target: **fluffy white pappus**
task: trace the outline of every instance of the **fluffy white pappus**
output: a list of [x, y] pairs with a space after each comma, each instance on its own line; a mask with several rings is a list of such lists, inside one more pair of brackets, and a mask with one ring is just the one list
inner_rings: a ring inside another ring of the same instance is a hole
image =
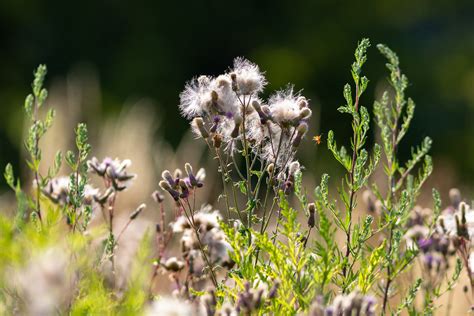
[[243, 95], [248, 95], [257, 94], [261, 92], [264, 88], [267, 83], [266, 78], [257, 65], [242, 57], [238, 57], [234, 59], [234, 66], [231, 72], [231, 75], [235, 75], [235, 81], [236, 81], [239, 93]]
[[197, 116], [202, 116], [205, 112], [209, 111], [212, 101], [211, 96], [211, 92], [210, 87], [212, 79], [207, 76], [201, 76], [192, 80], [185, 85], [185, 89], [181, 92], [180, 97], [180, 102], [179, 106], [182, 116], [188, 119], [191, 119]]
[[287, 130], [272, 122], [267, 122], [266, 128], [264, 129], [265, 137], [260, 156], [264, 160], [274, 163], [275, 168], [280, 171], [286, 168], [294, 159], [295, 152], [292, 148], [292, 141], [295, 137], [296, 133], [294, 127], [289, 127]]
[[305, 98], [293, 92], [293, 87], [287, 87], [289, 88], [276, 92], [269, 100], [269, 107], [272, 120], [276, 123], [283, 126], [293, 125], [297, 125], [301, 119], [307, 119], [311, 115], [311, 111], [307, 107], [307, 102]]
[[228, 117], [233, 117], [239, 110], [239, 102], [236, 94], [232, 88], [232, 83], [231, 79], [229, 75], [221, 75], [211, 81], [210, 87], [211, 93], [215, 93], [217, 97], [216, 103], [217, 107], [217, 113]]

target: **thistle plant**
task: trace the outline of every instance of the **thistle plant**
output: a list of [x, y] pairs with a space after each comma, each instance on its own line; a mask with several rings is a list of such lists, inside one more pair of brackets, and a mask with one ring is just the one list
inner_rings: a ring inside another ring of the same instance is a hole
[[[192, 128], [197, 136], [203, 138], [219, 163], [219, 170], [221, 174], [228, 219], [235, 213], [248, 230], [256, 223], [260, 223], [262, 232], [266, 230], [278, 198], [278, 189], [284, 185], [291, 187], [289, 167], [294, 160], [295, 153], [308, 129], [307, 121], [311, 115], [307, 99], [294, 91], [291, 86], [272, 95], [266, 103], [258, 97], [267, 83], [258, 66], [245, 59], [237, 58], [234, 62], [234, 67], [227, 73], [214, 78], [207, 76], [201, 76], [187, 84], [181, 95], [180, 109], [184, 117], [192, 120]], [[246, 202], [244, 207], [239, 203], [237, 189], [245, 196]], [[260, 197], [260, 192], [265, 180], [267, 186], [264, 198]], [[267, 204], [272, 192], [274, 196], [270, 210]], [[262, 214], [261, 219], [256, 215], [259, 210]], [[243, 161], [243, 169], [239, 161], [240, 156]], [[232, 199], [229, 193], [229, 183]]]

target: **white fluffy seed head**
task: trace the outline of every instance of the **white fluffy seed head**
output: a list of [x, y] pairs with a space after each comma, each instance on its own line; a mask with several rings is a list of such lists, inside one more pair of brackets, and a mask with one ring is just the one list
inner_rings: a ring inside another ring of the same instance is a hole
[[235, 82], [237, 83], [238, 93], [246, 95], [257, 94], [262, 91], [266, 84], [266, 80], [263, 74], [257, 65], [252, 63], [246, 59], [239, 57], [234, 60], [234, 67], [231, 72], [232, 76], [235, 76]]

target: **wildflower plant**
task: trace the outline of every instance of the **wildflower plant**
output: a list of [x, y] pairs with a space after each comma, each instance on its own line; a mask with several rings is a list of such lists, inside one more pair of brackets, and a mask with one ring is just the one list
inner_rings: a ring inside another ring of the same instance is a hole
[[[139, 232], [141, 238], [126, 269], [118, 269], [119, 252], [126, 243], [126, 232], [145, 209], [144, 202], [128, 213], [121, 212], [118, 200], [126, 197], [130, 185], [139, 185], [129, 159], [93, 158], [86, 125], [80, 122], [75, 130], [75, 149], [63, 155], [69, 170], [60, 176], [63, 156], [59, 151], [46, 174], [40, 174], [41, 154], [40, 141], [53, 122], [54, 110], [50, 109], [41, 121], [40, 115], [48, 93], [43, 87], [46, 69], [43, 65], [35, 71], [32, 94], [25, 100], [25, 112], [30, 126], [26, 138], [27, 164], [33, 178], [31, 194], [21, 185], [10, 164], [5, 167], [5, 181], [14, 191], [18, 206], [14, 220], [0, 215], [0, 312], [29, 314], [131, 314], [162, 315], [174, 313], [181, 315], [318, 315], [433, 314], [444, 294], [449, 293], [447, 312], [451, 309], [452, 292], [465, 270], [469, 285], [464, 292], [471, 292], [470, 305], [474, 303], [473, 207], [462, 200], [459, 190], [450, 190], [450, 204], [443, 211], [439, 192], [434, 190], [432, 207], [421, 206], [418, 198], [433, 167], [429, 152], [432, 142], [428, 137], [412, 149], [412, 156], [404, 163], [398, 153], [414, 115], [415, 102], [406, 95], [408, 80], [401, 70], [397, 55], [385, 45], [376, 45], [387, 61], [389, 90], [374, 102], [371, 113], [366, 94], [369, 83], [363, 71], [371, 44], [367, 38], [358, 43], [350, 70], [353, 81], [343, 87], [344, 104], [336, 110], [351, 119], [352, 135], [347, 142], [337, 139], [333, 130], [327, 133], [328, 150], [345, 171], [342, 179], [334, 181], [324, 173], [314, 191], [305, 187], [303, 179], [311, 176], [296, 158], [309, 128], [312, 112], [309, 100], [291, 85], [262, 98], [267, 82], [263, 70], [245, 58], [236, 58], [232, 68], [219, 76], [200, 76], [188, 82], [180, 96], [179, 111], [188, 120], [195, 135], [204, 141], [217, 166], [223, 189], [210, 201], [198, 206], [201, 192], [207, 189], [206, 171], [186, 163], [183, 169], [162, 171], [158, 190], [152, 193], [155, 205], [143, 221], [153, 228]], [[372, 125], [380, 144], [369, 139]], [[376, 169], [383, 172], [382, 180], [374, 175]], [[119, 227], [118, 216], [126, 216]], [[92, 185], [92, 177], [101, 185]]]

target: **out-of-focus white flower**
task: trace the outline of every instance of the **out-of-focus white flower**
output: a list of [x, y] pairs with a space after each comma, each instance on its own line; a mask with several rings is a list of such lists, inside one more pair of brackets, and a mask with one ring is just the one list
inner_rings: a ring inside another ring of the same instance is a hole
[[[69, 204], [70, 184], [70, 178], [65, 176], [60, 176], [62, 177], [57, 177], [50, 180], [43, 189], [43, 194], [49, 198], [53, 202], [61, 205], [65, 205]], [[86, 184], [84, 188], [84, 202], [86, 205], [90, 205], [98, 198], [99, 194], [99, 189], [95, 188], [88, 184]]]
[[200, 315], [199, 311], [189, 302], [170, 297], [162, 297], [152, 302], [146, 313], [147, 316], [196, 316]]
[[69, 264], [68, 259], [64, 251], [54, 248], [47, 250], [43, 253], [33, 258], [26, 267], [13, 273], [13, 281], [18, 288], [19, 293], [25, 303], [25, 307], [28, 315], [52, 315], [65, 310], [69, 303], [73, 293], [74, 275], [69, 269]]

